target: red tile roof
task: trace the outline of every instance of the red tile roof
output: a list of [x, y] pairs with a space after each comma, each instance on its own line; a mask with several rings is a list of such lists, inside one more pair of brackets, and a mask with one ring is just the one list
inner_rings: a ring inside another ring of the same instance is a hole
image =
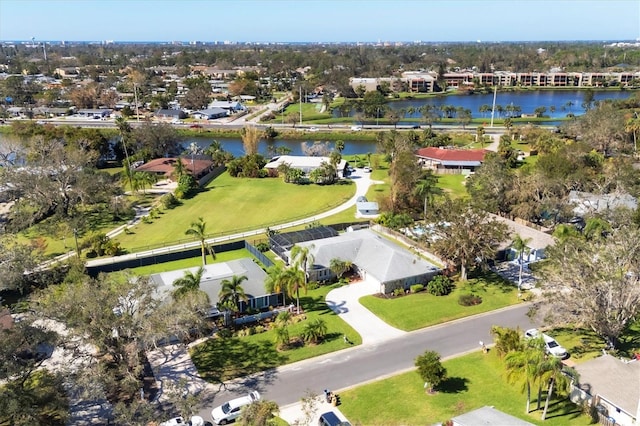
[[450, 149], [434, 147], [428, 147], [426, 148], [422, 148], [416, 151], [416, 155], [420, 157], [442, 161], [477, 161], [482, 162], [485, 156], [488, 151], [483, 149]]
[[[173, 167], [178, 159], [176, 158], [159, 158], [150, 161], [136, 168], [135, 171], [148, 172], [162, 174], [168, 176], [172, 174], [174, 169]], [[213, 162], [211, 160], [195, 159], [193, 161], [193, 165], [190, 158], [182, 158], [182, 162], [188, 172], [195, 176], [199, 176], [204, 171], [212, 166]]]

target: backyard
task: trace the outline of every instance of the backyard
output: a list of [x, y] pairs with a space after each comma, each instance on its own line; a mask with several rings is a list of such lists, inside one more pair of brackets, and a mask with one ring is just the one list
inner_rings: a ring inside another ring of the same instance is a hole
[[139, 251], [149, 248], [189, 241], [184, 233], [198, 217], [202, 217], [207, 225], [206, 230], [209, 237], [225, 235], [266, 227], [310, 216], [337, 206], [343, 203], [353, 196], [356, 187], [350, 183], [342, 185], [301, 185], [287, 184], [278, 178], [253, 179], [249, 178], [234, 178], [225, 173], [209, 183], [200, 193], [189, 199], [182, 200], [182, 205], [170, 210], [164, 210], [160, 216], [149, 223], [141, 223], [131, 229], [131, 233], [118, 235], [117, 239], [127, 251]]

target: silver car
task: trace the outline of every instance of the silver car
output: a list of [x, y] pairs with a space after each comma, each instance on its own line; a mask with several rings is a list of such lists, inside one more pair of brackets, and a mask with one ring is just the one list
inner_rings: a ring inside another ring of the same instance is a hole
[[239, 397], [213, 409], [211, 413], [214, 425], [225, 425], [236, 420], [240, 415], [243, 407], [260, 400], [260, 394], [256, 391], [252, 391], [247, 396]]

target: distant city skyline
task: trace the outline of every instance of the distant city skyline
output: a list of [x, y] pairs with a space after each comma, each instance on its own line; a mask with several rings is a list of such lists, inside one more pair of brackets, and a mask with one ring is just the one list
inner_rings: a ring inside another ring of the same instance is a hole
[[640, 0], [526, 0], [452, 0], [448, 1], [392, 0], [289, 0], [242, 0], [228, 1], [182, 0], [101, 0], [0, 0], [0, 40], [92, 41], [227, 42], [444, 42], [575, 41], [607, 41], [640, 40]]

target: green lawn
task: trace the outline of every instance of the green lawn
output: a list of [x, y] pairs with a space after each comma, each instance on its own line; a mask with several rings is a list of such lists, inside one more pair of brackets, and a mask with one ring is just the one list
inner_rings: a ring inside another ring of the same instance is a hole
[[[521, 391], [521, 386], [506, 382], [502, 362], [492, 350], [488, 355], [478, 352], [444, 362], [448, 378], [441, 386], [439, 392], [433, 395], [425, 394], [422, 380], [414, 370], [391, 378], [357, 387], [340, 393], [342, 403], [340, 409], [353, 425], [428, 425], [443, 422], [463, 413], [488, 405], [534, 424], [556, 426], [563, 425], [590, 425], [590, 418], [583, 416], [579, 408], [565, 399], [561, 400], [552, 397], [546, 422], [540, 420], [542, 410], [532, 411], [529, 415], [525, 414], [526, 396]], [[533, 393], [534, 402], [537, 389]], [[535, 401], [531, 408], [536, 408]]]
[[468, 197], [467, 190], [465, 184], [465, 176], [461, 174], [438, 174], [438, 187], [442, 188], [444, 192], [449, 194], [451, 198], [464, 198]]
[[[138, 267], [129, 269], [134, 273], [141, 276], [177, 270], [195, 267], [202, 265], [202, 258], [200, 256], [190, 258], [160, 263], [152, 265]], [[225, 262], [238, 259], [247, 258], [254, 258], [249, 251], [245, 249], [241, 249], [239, 250], [229, 251], [220, 253], [216, 253], [216, 260], [213, 262], [208, 254], [207, 259], [207, 264], [211, 264]]]
[[325, 186], [285, 184], [282, 179], [274, 178], [263, 179], [233, 178], [224, 173], [210, 183], [199, 193], [192, 198], [184, 200], [182, 205], [171, 210], [164, 210], [159, 218], [147, 224], [142, 223], [133, 228], [131, 235], [122, 234], [115, 238], [129, 251], [140, 251], [148, 248], [188, 241], [184, 233], [198, 217], [203, 217], [207, 225], [207, 232], [211, 237], [256, 229], [307, 217], [332, 208], [348, 200], [355, 193], [355, 184]]
[[[397, 297], [382, 298], [375, 296], [366, 296], [360, 299], [360, 303], [384, 321], [397, 328], [408, 331], [414, 330], [468, 316], [490, 311], [518, 303], [517, 288], [493, 273], [488, 273], [481, 277], [471, 279], [464, 283], [457, 283], [454, 291], [446, 296], [433, 296], [425, 291], [415, 294]], [[482, 296], [482, 303], [474, 306], [462, 306], [458, 304], [459, 295], [471, 293]]]
[[326, 323], [328, 332], [323, 343], [316, 345], [306, 344], [299, 348], [283, 351], [277, 351], [275, 343], [275, 334], [273, 330], [248, 336], [227, 338], [212, 338], [192, 349], [191, 355], [201, 377], [211, 382], [215, 383], [258, 372], [271, 368], [343, 349], [351, 346], [344, 343], [343, 334], [355, 345], [361, 344], [361, 336], [337, 315], [327, 307], [325, 300], [326, 294], [336, 286], [332, 285], [309, 291], [307, 295], [301, 294], [301, 305], [304, 309], [306, 319], [289, 326], [289, 334], [292, 339], [300, 335], [303, 328], [307, 322], [316, 318], [322, 318]]

